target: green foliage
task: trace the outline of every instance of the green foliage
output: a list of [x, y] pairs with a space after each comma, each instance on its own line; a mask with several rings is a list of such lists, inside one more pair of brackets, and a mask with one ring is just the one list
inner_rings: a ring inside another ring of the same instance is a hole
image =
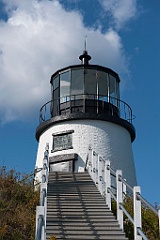
[[[160, 240], [159, 234], [158, 217], [149, 209], [146, 206], [142, 205], [142, 212], [141, 210], [142, 218], [142, 229], [145, 234], [149, 240]], [[125, 214], [124, 215], [124, 230], [126, 234], [126, 236], [130, 239], [128, 240], [133, 240], [134, 238], [134, 229], [133, 225]], [[131, 197], [126, 197], [124, 201], [123, 205], [127, 211], [131, 216], [133, 219], [133, 198]], [[112, 204], [112, 209], [115, 215], [116, 215], [116, 203], [113, 199]]]
[[33, 240], [35, 237], [35, 213], [36, 207], [39, 203], [39, 192], [34, 192], [33, 177], [30, 175], [26, 175], [26, 174], [22, 176], [22, 180], [20, 180], [20, 173], [18, 173], [13, 170], [7, 171], [5, 166], [0, 167], [0, 240]]

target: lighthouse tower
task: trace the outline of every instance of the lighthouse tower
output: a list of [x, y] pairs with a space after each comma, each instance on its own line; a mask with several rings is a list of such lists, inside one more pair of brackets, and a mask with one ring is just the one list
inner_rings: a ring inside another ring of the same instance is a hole
[[[82, 64], [69, 66], [56, 71], [51, 77], [50, 83], [51, 85], [51, 100], [43, 105], [40, 110], [40, 123], [36, 130], [36, 138], [39, 143], [36, 162], [36, 169], [43, 168], [43, 156], [46, 143], [49, 143], [49, 157], [50, 171], [64, 171], [75, 172], [84, 171], [86, 159], [89, 147], [100, 154], [106, 160], [110, 160], [111, 166], [114, 170], [121, 169], [123, 172], [123, 176], [131, 186], [136, 185], [136, 178], [132, 147], [132, 143], [135, 138], [135, 130], [132, 124], [132, 110], [129, 105], [120, 99], [119, 87], [120, 79], [117, 73], [110, 69], [102, 66], [88, 64], [91, 58], [85, 50], [79, 58]], [[36, 173], [36, 177], [40, 182], [40, 173]]]

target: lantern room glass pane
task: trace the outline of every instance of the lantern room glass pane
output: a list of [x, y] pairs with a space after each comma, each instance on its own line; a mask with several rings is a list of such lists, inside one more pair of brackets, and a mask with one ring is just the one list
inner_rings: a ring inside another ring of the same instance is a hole
[[70, 99], [67, 98], [70, 96], [70, 71], [66, 71], [68, 72], [61, 73], [60, 76], [60, 102], [65, 102]]
[[110, 102], [114, 105], [118, 107], [118, 100], [117, 102], [118, 92], [116, 91], [120, 91], [117, 89], [117, 79], [113, 76], [110, 74], [109, 75], [109, 88]]
[[108, 101], [108, 73], [100, 71], [99, 71], [97, 75], [98, 79], [98, 93], [99, 99], [104, 101]]
[[85, 94], [89, 96], [87, 97], [90, 98], [94, 99], [97, 95], [97, 71], [93, 69], [85, 69], [85, 76], [84, 74], [85, 80]]
[[111, 97], [115, 97], [116, 83], [116, 78], [114, 77], [110, 74], [109, 75], [109, 92]]
[[53, 79], [53, 90], [54, 90], [59, 87], [59, 75], [57, 76]]
[[51, 116], [55, 116], [59, 114], [59, 75], [58, 75], [52, 79], [52, 94], [51, 109]]
[[80, 99], [82, 94], [83, 96], [84, 92], [84, 72], [83, 74], [84, 70], [82, 69], [74, 69], [76, 70], [72, 70], [71, 81], [71, 95], [73, 95], [73, 98], [75, 94], [77, 96], [75, 96], [77, 100], [78, 96]]

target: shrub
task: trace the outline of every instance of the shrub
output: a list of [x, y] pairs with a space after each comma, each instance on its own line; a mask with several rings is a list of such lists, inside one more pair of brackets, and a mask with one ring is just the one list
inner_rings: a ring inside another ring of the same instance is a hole
[[35, 215], [36, 217], [35, 211], [36, 207], [39, 203], [39, 192], [34, 192], [33, 179], [33, 174], [28, 175], [24, 174], [20, 180], [21, 174], [13, 170], [7, 171], [5, 166], [0, 167], [0, 240], [23, 240], [27, 239], [30, 240], [35, 239]]
[[[149, 209], [144, 205], [143, 204], [141, 209], [142, 219], [142, 229], [145, 234], [149, 240], [160, 240], [159, 234], [158, 217]], [[134, 229], [133, 225], [125, 214], [124, 215], [124, 231], [129, 239], [129, 240], [133, 240], [134, 238]], [[126, 197], [123, 204], [128, 213], [130, 214], [133, 219], [133, 201], [132, 197], [128, 196], [129, 197]], [[113, 199], [112, 204], [112, 210], [115, 215], [116, 215], [116, 203]]]

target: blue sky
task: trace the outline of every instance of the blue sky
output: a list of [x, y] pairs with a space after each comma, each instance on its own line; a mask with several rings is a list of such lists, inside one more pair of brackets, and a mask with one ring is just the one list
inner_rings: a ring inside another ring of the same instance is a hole
[[90, 63], [110, 67], [118, 73], [121, 79], [121, 99], [128, 103], [131, 107], [136, 117], [133, 123], [136, 129], [136, 139], [133, 144], [133, 150], [136, 168], [138, 183], [141, 187], [142, 194], [147, 200], [153, 204], [156, 202], [160, 204], [160, 126], [160, 65], [160, 0], [136, 0], [63, 0], [55, 1], [43, 0], [39, 1], [33, 0], [28, 1], [12, 0], [0, 0], [0, 36], [0, 165], [6, 165], [8, 169], [14, 168], [18, 171], [28, 173], [34, 170], [37, 148], [37, 143], [35, 139], [35, 130], [39, 123], [38, 120], [39, 110], [42, 105], [50, 99], [50, 76], [58, 69], [73, 64], [79, 64], [78, 56], [82, 53], [84, 45], [84, 36], [87, 35], [87, 48], [92, 58]]

